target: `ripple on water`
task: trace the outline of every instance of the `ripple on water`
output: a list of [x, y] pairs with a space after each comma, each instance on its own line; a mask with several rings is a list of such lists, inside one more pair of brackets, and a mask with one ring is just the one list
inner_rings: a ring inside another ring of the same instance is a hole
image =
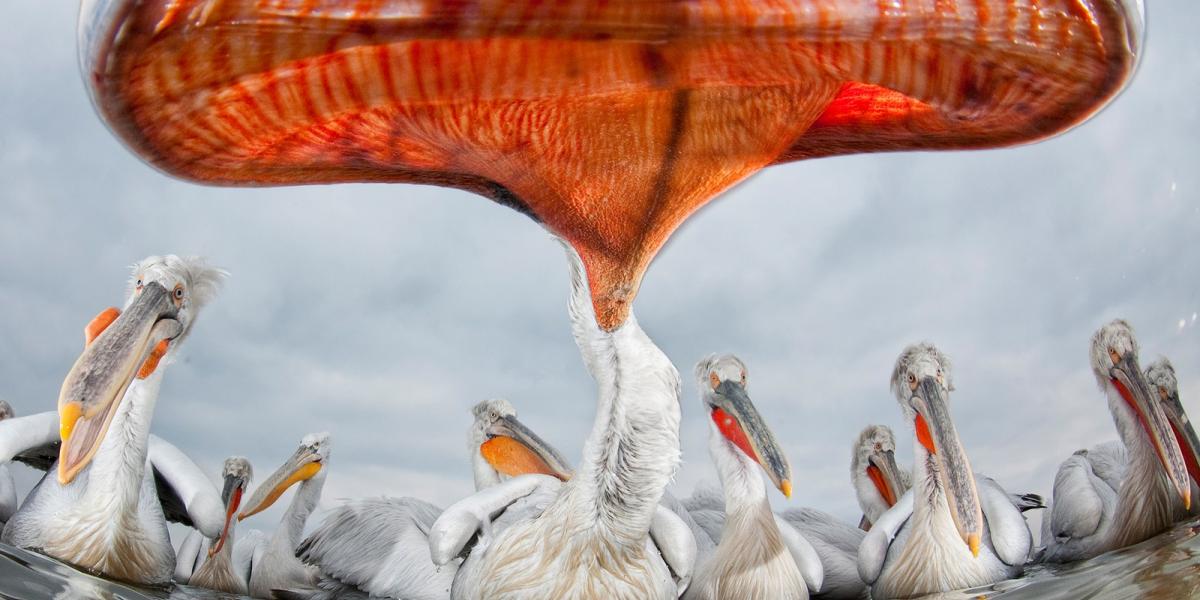
[[[1194, 521], [1177, 527], [1141, 544], [1069, 565], [1040, 565], [1029, 568], [1024, 577], [985, 587], [931, 596], [937, 600], [994, 599], [1012, 600], [1031, 599], [1173, 599], [1200, 597], [1200, 521]], [[95, 598], [103, 600], [126, 600], [179, 599], [202, 600], [240, 598], [227, 594], [185, 586], [156, 589], [121, 584], [87, 574], [42, 555], [0, 544], [0, 598], [20, 600]]]

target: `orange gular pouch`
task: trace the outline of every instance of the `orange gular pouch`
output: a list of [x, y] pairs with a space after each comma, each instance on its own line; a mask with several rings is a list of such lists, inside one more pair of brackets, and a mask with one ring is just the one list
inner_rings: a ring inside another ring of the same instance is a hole
[[724, 437], [736, 446], [748, 457], [757, 462], [760, 461], [751, 443], [737, 419], [720, 408], [712, 408], [711, 416], [718, 429]]
[[918, 442], [932, 455], [938, 454], [930, 431], [926, 421], [921, 414], [918, 413], [915, 418], [914, 423]]
[[136, 376], [140, 379], [144, 379], [150, 376], [156, 369], [160, 361], [167, 351], [169, 346], [169, 340], [164, 339], [157, 344], [143, 363]]
[[85, 348], [89, 345], [120, 316], [120, 310], [114, 307], [110, 307], [102, 311], [87, 324], [84, 329], [85, 339]]
[[[768, 165], [816, 157], [866, 152], [1000, 147], [1045, 138], [1085, 120], [1113, 97], [1132, 73], [1142, 21], [1125, 0], [1038, 0], [943, 0], [924, 2], [717, 0], [510, 0], [502, 2], [305, 0], [114, 0], [87, 3], [80, 16], [79, 53], [86, 87], [100, 116], [136, 155], [172, 176], [208, 184], [261, 186], [351, 182], [409, 182], [470, 190], [530, 215], [572, 245], [585, 263], [598, 323], [610, 332], [626, 320], [648, 265], [678, 225], [717, 195]], [[1033, 16], [1038, 26], [1014, 27], [1013, 22]]]
[[562, 477], [534, 452], [516, 439], [505, 436], [494, 436], [480, 445], [480, 453], [491, 466], [501, 473], [511, 477], [527, 474], [541, 474], [550, 475], [562, 479]]
[[891, 488], [885, 481], [882, 473], [879, 468], [873, 465], [869, 465], [866, 470], [868, 476], [875, 486], [884, 500], [888, 507], [894, 506], [896, 499], [894, 492]]

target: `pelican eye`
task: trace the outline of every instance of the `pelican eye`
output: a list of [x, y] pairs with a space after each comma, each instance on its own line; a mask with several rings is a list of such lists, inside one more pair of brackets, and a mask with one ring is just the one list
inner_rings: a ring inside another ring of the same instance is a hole
[[719, 387], [720, 381], [719, 377], [715, 372], [710, 372], [709, 378], [711, 386], [714, 390]]
[[173, 294], [175, 299], [182, 300], [184, 296], [184, 290], [182, 286], [177, 286], [174, 290]]
[[746, 374], [744, 370], [743, 370], [740, 377], [741, 379], [741, 384], [744, 386], [746, 383]]
[[1121, 355], [1113, 348], [1109, 347], [1108, 350], [1110, 358], [1114, 364], [1119, 363], [1121, 359]]

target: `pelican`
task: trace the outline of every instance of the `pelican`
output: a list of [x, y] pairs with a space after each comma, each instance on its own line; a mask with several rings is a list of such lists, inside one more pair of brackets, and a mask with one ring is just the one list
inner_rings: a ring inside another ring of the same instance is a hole
[[[0, 464], [0, 528], [15, 513], [18, 507], [18, 497], [15, 483], [9, 470], [7, 462]], [[0, 400], [0, 422], [14, 417], [14, 412], [10, 404], [4, 400]]]
[[[1195, 497], [1200, 491], [1200, 443], [1180, 400], [1175, 370], [1169, 359], [1162, 357], [1147, 367], [1145, 375], [1153, 396], [1157, 394], [1183, 456], [1191, 481], [1191, 497]], [[1186, 509], [1181, 504], [1177, 504], [1178, 519], [1193, 517], [1200, 514], [1200, 503], [1194, 503]]]
[[[897, 466], [894, 456], [895, 444], [891, 429], [881, 425], [870, 425], [864, 429], [856, 440], [852, 457], [852, 482], [855, 488], [857, 500], [864, 513], [859, 526], [865, 531], [911, 487], [910, 473]], [[1045, 507], [1044, 499], [1036, 493], [1010, 494], [1011, 503], [1022, 512]]]
[[574, 335], [586, 366], [599, 385], [596, 421], [584, 445], [583, 461], [567, 483], [543, 474], [522, 475], [488, 488], [450, 506], [434, 523], [429, 535], [431, 555], [435, 564], [450, 565], [478, 531], [479, 540], [456, 572], [451, 595], [455, 600], [518, 598], [675, 598], [688, 583], [671, 576], [690, 572], [696, 544], [690, 530], [680, 522], [676, 535], [653, 546], [650, 534], [652, 523], [661, 512], [658, 504], [679, 460], [679, 376], [673, 365], [642, 330], [633, 315], [609, 332], [598, 325], [582, 261], [572, 248], [567, 247], [573, 281], [569, 310]]
[[1120, 440], [1076, 452], [1063, 463], [1056, 474], [1049, 517], [1043, 523], [1043, 539], [1046, 546], [1045, 561], [1065, 562], [1087, 558], [1143, 541], [1170, 527], [1181, 510], [1191, 509], [1191, 486], [1185, 460], [1160, 396], [1155, 396], [1138, 365], [1139, 347], [1131, 326], [1119, 318], [1102, 327], [1091, 339], [1090, 358], [1092, 370], [1107, 400]]
[[949, 359], [932, 344], [925, 343], [907, 347], [897, 360], [890, 384], [906, 420], [913, 424], [915, 435], [912, 489], [874, 523], [860, 545], [857, 562], [861, 579], [871, 586], [872, 598], [905, 598], [989, 584], [1021, 574], [1033, 540], [1023, 517], [1010, 498], [993, 480], [973, 473], [950, 416], [948, 401], [953, 388]]
[[868, 532], [871, 526], [886, 510], [893, 506], [901, 495], [911, 487], [909, 474], [898, 467], [895, 458], [895, 442], [892, 430], [884, 425], [870, 425], [862, 430], [854, 443], [851, 466], [851, 477], [857, 500], [863, 514], [859, 527]]
[[240, 521], [269, 508], [292, 484], [299, 486], [281, 522], [270, 537], [249, 551], [250, 558], [248, 587], [250, 596], [258, 598], [271, 598], [273, 589], [314, 587], [320, 575], [316, 569], [301, 562], [296, 555], [306, 521], [318, 503], [325, 482], [331, 445], [328, 433], [307, 434], [293, 455], [259, 485], [246, 503], [246, 508], [237, 516]]
[[735, 355], [709, 356], [698, 363], [695, 371], [703, 405], [709, 416], [709, 452], [718, 471], [723, 488], [722, 527], [709, 534], [717, 544], [715, 550], [700, 560], [695, 578], [683, 597], [689, 600], [752, 598], [805, 599], [809, 597], [809, 588], [819, 588], [823, 577], [821, 563], [811, 545], [788, 524], [779, 521], [771, 510], [760, 468], [785, 497], [791, 497], [791, 468], [774, 436], [751, 401], [746, 389], [746, 366]]
[[252, 477], [251, 463], [244, 457], [234, 456], [226, 459], [222, 470], [223, 488], [221, 497], [225, 507], [224, 525], [220, 536], [211, 544], [196, 531], [189, 532], [178, 552], [175, 579], [183, 583], [229, 593], [244, 595], [248, 593], [248, 565], [235, 562], [233, 554], [235, 543], [234, 531], [236, 524], [235, 516], [246, 488]]
[[[352, 590], [373, 596], [425, 600], [449, 598], [457, 565], [435, 566], [430, 556], [428, 531], [443, 509], [425, 501], [412, 497], [392, 498], [353, 499], [334, 509], [297, 550], [299, 559], [320, 569], [321, 579], [316, 589], [288, 589], [287, 596], [293, 598], [314, 598], [337, 597]], [[515, 408], [505, 399], [493, 399], [478, 403], [472, 409], [473, 420], [466, 436], [476, 491], [483, 490], [522, 474], [539, 473], [565, 480], [570, 478], [570, 469], [559, 453], [518, 420]]]
[[148, 434], [164, 371], [188, 336], [198, 313], [215, 294], [226, 273], [207, 265], [202, 259], [155, 255], [135, 264], [124, 312], [108, 308], [84, 332], [89, 343], [63, 382], [58, 411], [1, 422], [2, 458], [11, 458], [13, 452], [62, 440], [56, 465], [30, 493], [3, 531], [3, 542], [22, 547], [39, 549], [50, 556], [121, 580], [144, 584], [161, 584], [170, 581], [176, 559], [168, 537], [161, 492], [155, 490], [157, 478], [182, 502], [184, 511], [206, 535], [217, 536], [222, 522], [220, 502], [210, 482], [187, 457]]

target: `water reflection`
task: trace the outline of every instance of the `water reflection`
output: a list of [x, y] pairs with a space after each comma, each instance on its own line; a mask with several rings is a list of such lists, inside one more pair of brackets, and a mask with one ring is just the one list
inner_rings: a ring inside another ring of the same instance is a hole
[[[1070, 598], [1137, 599], [1174, 599], [1200, 596], [1200, 521], [1179, 525], [1172, 530], [1132, 547], [1102, 555], [1090, 560], [1068, 565], [1040, 565], [1028, 569], [1025, 577], [979, 588], [928, 597], [938, 600], [995, 599], [1009, 600]], [[63, 599], [146, 600], [158, 599], [221, 600], [243, 598], [235, 595], [184, 586], [159, 589], [137, 587], [110, 581], [81, 572], [48, 557], [0, 544], [0, 598], [19, 600]]]

